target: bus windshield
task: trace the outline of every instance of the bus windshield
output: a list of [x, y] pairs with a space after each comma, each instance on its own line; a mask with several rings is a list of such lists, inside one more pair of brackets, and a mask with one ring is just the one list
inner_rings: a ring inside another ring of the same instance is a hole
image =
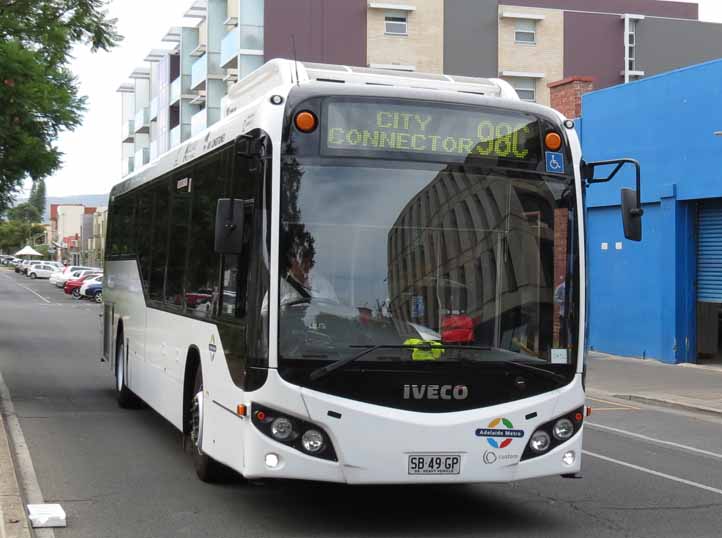
[[279, 362], [284, 368], [341, 360], [374, 346], [380, 347], [357, 361], [365, 366], [393, 362], [407, 365], [457, 362], [461, 361], [518, 362], [572, 374], [575, 366], [577, 282], [575, 193], [573, 177], [548, 175], [537, 171], [468, 163], [444, 163], [339, 157], [300, 156], [288, 154], [282, 162], [281, 227], [279, 266]]

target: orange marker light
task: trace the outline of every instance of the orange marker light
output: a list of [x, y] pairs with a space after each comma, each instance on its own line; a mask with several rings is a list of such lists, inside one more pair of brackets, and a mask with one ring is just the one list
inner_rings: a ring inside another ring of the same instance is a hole
[[592, 412], [592, 407], [588, 406], [586, 408], [586, 417], [591, 416]]
[[239, 404], [237, 405], [237, 409], [236, 411], [238, 416], [246, 416], [246, 412], [247, 410], [245, 405], [243, 404]]
[[305, 133], [309, 133], [315, 130], [317, 125], [317, 121], [316, 116], [312, 113], [308, 111], [303, 111], [298, 113], [295, 117], [295, 124], [298, 130]]
[[558, 133], [554, 132], [548, 132], [545, 137], [545, 145], [548, 150], [553, 151], [558, 151], [562, 145], [562, 141], [561, 137]]

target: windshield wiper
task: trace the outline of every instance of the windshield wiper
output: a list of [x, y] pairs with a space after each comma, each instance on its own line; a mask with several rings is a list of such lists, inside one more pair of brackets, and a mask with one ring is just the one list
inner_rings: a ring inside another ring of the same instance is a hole
[[511, 365], [519, 369], [534, 371], [544, 375], [547, 377], [555, 379], [559, 381], [567, 382], [567, 378], [560, 374], [526, 363], [518, 361], [485, 361], [482, 359], [474, 359], [467, 357], [459, 356], [461, 357], [453, 357], [459, 361], [468, 364], [473, 364], [494, 363], [506, 365]]
[[363, 351], [314, 370], [310, 375], [310, 379], [313, 381], [320, 379], [333, 372], [371, 353], [380, 349], [418, 349], [426, 351], [442, 350], [450, 346], [432, 346], [431, 343], [419, 343], [414, 344], [388, 345], [384, 344], [364, 346], [353, 345], [348, 347], [355, 348], [364, 348]]

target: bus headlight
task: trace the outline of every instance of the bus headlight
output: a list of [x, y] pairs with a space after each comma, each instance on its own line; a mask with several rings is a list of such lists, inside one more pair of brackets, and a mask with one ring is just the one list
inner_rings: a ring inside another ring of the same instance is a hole
[[553, 435], [556, 439], [561, 441], [565, 441], [572, 437], [575, 431], [573, 422], [565, 417], [561, 419], [557, 420], [553, 427]]
[[271, 424], [271, 433], [273, 437], [277, 440], [282, 441], [288, 440], [294, 433], [293, 429], [293, 425], [290, 420], [284, 417], [280, 417], [273, 420]]
[[302, 437], [301, 442], [304, 450], [310, 453], [316, 453], [323, 449], [324, 445], [324, 438], [322, 434], [318, 431], [312, 429], [305, 432]]
[[551, 440], [549, 436], [546, 432], [542, 430], [537, 430], [531, 437], [529, 442], [529, 446], [531, 450], [539, 454], [546, 452], [549, 448], [551, 444]]
[[537, 426], [528, 441], [521, 458], [521, 462], [547, 453], [573, 438], [581, 429], [583, 425], [584, 413], [584, 407], [580, 407]]
[[277, 442], [285, 445], [307, 455], [322, 459], [333, 461], [338, 461], [333, 445], [323, 428], [314, 424], [268, 407], [252, 403], [250, 416], [253, 426], [262, 433]]

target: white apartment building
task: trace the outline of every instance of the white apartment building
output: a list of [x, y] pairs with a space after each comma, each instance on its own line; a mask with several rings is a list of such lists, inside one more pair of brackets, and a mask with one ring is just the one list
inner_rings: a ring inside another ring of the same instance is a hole
[[135, 69], [118, 89], [121, 94], [122, 118], [121, 136], [122, 148], [121, 173], [125, 176], [221, 119], [222, 101], [230, 85], [264, 63], [264, 0], [195, 0], [185, 14], [185, 20], [197, 21], [191, 26], [170, 28], [161, 40], [169, 45], [169, 49], [154, 49], [144, 58], [144, 65]]

